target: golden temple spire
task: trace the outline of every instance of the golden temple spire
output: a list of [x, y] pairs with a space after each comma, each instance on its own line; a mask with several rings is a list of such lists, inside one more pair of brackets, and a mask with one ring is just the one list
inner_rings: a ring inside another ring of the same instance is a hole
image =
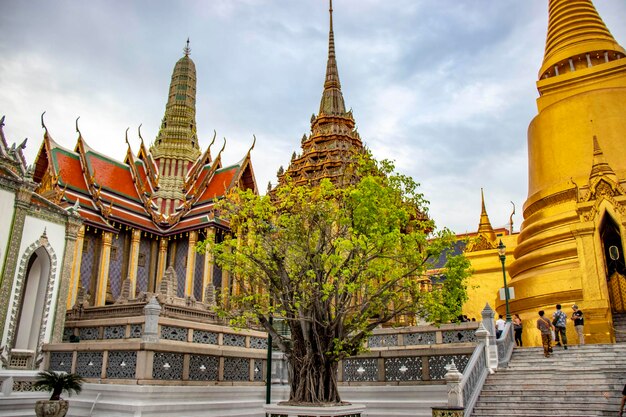
[[189, 56], [191, 51], [189, 44], [190, 44], [190, 41], [189, 36], [187, 39], [185, 48], [183, 49], [185, 56]]
[[478, 234], [484, 236], [493, 242], [496, 238], [496, 236], [489, 219], [485, 206], [483, 189], [481, 187], [481, 213], [480, 222], [478, 230]]
[[594, 148], [593, 157], [593, 162], [592, 169], [590, 175], [590, 180], [599, 177], [605, 176], [617, 181], [617, 177], [615, 173], [609, 165], [605, 158], [600, 146], [597, 138], [594, 134], [593, 139], [593, 144]]
[[320, 105], [319, 114], [334, 115], [343, 115], [345, 112], [345, 106], [340, 84], [335, 53], [333, 23], [332, 12], [333, 14], [332, 0], [329, 0], [329, 14], [330, 16], [328, 57], [326, 75], [323, 94]]
[[555, 76], [622, 58], [626, 55], [626, 51], [618, 44], [604, 23], [594, 6], [592, 0], [549, 0], [549, 20], [544, 59], [539, 74], [540, 79]]

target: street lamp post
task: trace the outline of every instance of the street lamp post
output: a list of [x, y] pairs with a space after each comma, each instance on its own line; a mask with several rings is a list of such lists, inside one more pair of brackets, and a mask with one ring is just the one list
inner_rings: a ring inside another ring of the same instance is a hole
[[[271, 333], [268, 332], [267, 347], [267, 352], [266, 375], [266, 404], [271, 404], [271, 395], [272, 373], [272, 345], [273, 341], [272, 338]], [[273, 316], [270, 312], [269, 319], [269, 325], [272, 326], [273, 324]]]
[[509, 293], [507, 283], [505, 266], [506, 254], [506, 248], [501, 239], [497, 248], [500, 261], [501, 261], [504, 284], [505, 301], [506, 311], [506, 321], [511, 323], [511, 317], [509, 307]]

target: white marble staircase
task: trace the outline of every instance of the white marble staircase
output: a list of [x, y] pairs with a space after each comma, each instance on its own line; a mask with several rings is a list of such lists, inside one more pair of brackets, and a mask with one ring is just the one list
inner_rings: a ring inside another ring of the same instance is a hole
[[577, 416], [616, 416], [618, 411], [621, 399], [621, 392], [626, 382], [626, 344], [570, 346], [567, 351], [555, 346], [553, 355], [549, 358], [544, 358], [542, 348], [516, 348], [508, 368], [499, 370], [488, 377], [472, 414], [473, 417], [511, 416], [522, 417]]

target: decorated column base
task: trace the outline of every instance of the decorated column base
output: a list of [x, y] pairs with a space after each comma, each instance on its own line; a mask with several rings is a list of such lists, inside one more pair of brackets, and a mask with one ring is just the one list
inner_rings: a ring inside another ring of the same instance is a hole
[[266, 417], [360, 417], [365, 410], [365, 405], [356, 404], [332, 406], [321, 406], [317, 407], [311, 406], [296, 406], [273, 404], [264, 406]]
[[432, 417], [464, 417], [464, 407], [432, 407]]

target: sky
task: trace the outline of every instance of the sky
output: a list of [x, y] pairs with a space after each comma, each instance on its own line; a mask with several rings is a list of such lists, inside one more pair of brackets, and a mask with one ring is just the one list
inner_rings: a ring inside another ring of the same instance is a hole
[[[6, 115], [4, 133], [10, 143], [29, 138], [25, 153], [28, 163], [33, 163], [44, 136], [39, 117], [45, 111], [45, 123], [55, 141], [72, 150], [76, 143], [75, 118], [89, 147], [122, 161], [127, 149], [123, 133], [130, 127], [129, 140], [135, 153], [139, 146], [138, 125], [147, 144], [155, 138], [165, 110], [171, 74], [188, 37], [197, 71], [196, 118], [201, 149], [206, 149], [216, 130], [218, 138], [228, 139], [223, 158], [225, 165], [241, 160], [257, 136], [252, 162], [259, 190], [263, 194], [281, 166], [287, 166], [294, 151], [299, 153], [302, 134], [310, 132], [310, 116], [318, 111], [324, 81], [328, 43], [328, 2], [324, 0], [210, 0], [198, 1], [2, 0], [0, 18], [0, 115]], [[507, 227], [515, 203], [514, 228], [518, 232], [522, 222], [522, 208], [527, 195], [527, 127], [536, 113], [536, 79], [543, 57], [547, 25], [547, 0], [335, 0], [333, 17], [338, 67], [346, 106], [352, 108], [361, 138], [377, 159], [393, 159], [399, 172], [414, 177], [430, 204], [429, 213], [439, 228], [447, 227], [458, 233], [477, 231], [480, 215], [480, 189], [484, 188], [486, 208], [494, 227]], [[626, 46], [626, 0], [594, 0], [596, 8], [619, 43]]]

